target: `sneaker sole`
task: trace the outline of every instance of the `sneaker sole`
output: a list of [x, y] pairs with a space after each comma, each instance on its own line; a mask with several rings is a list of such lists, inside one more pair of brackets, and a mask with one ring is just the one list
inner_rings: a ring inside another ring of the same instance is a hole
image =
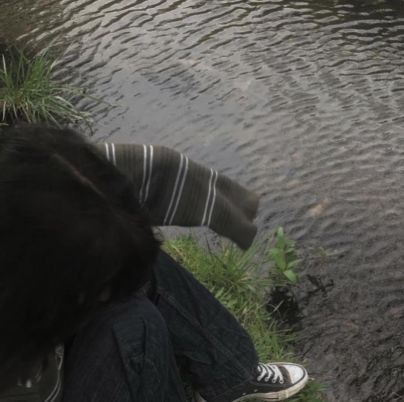
[[[258, 393], [250, 394], [241, 397], [237, 399], [233, 400], [233, 402], [240, 402], [248, 400], [254, 398], [260, 399], [263, 401], [280, 401], [285, 400], [293, 396], [302, 390], [308, 382], [309, 378], [307, 371], [302, 367], [305, 373], [304, 377], [296, 384], [286, 390], [283, 390], [271, 393]], [[194, 402], [208, 402], [197, 394]], [[275, 364], [286, 364], [288, 363], [276, 362]]]

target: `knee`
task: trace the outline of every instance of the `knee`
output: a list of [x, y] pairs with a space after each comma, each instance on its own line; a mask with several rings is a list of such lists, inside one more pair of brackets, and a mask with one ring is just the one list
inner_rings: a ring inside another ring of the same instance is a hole
[[129, 340], [132, 344], [137, 341], [142, 343], [146, 334], [152, 334], [161, 339], [167, 335], [167, 328], [164, 320], [158, 310], [150, 300], [143, 296], [134, 296], [125, 301], [108, 305], [98, 312], [84, 325], [76, 336], [76, 340], [80, 337], [80, 343], [85, 344], [87, 340], [93, 344], [99, 342], [104, 343], [110, 340], [109, 342], [114, 342], [118, 339]]
[[122, 302], [112, 304], [107, 306], [92, 319], [92, 323], [99, 326], [102, 329], [106, 330], [120, 326], [126, 326], [129, 328], [138, 325], [137, 329], [138, 333], [142, 328], [141, 323], [144, 323], [147, 327], [152, 327], [157, 330], [164, 330], [165, 326], [164, 320], [158, 310], [148, 298], [144, 296], [133, 296], [129, 299]]
[[[66, 355], [65, 376], [65, 399], [82, 401], [83, 396], [78, 396], [79, 391], [94, 389], [107, 400], [108, 395], [126, 386], [131, 394], [137, 394], [141, 379], [147, 377], [153, 378], [155, 372], [163, 370], [167, 360], [166, 356], [169, 344], [168, 331], [164, 321], [157, 309], [147, 298], [136, 296], [127, 301], [106, 306], [87, 322], [76, 336]], [[90, 400], [95, 400], [92, 395]]]

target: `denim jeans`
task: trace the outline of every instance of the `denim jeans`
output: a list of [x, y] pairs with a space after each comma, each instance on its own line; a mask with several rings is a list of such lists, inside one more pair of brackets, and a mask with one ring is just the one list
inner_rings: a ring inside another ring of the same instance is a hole
[[227, 400], [226, 393], [250, 380], [257, 365], [258, 358], [250, 337], [231, 314], [187, 271], [162, 251], [154, 270], [154, 276], [148, 296], [137, 294], [124, 303], [116, 303], [107, 307], [88, 322], [76, 336], [66, 358], [63, 402], [186, 402], [181, 373], [185, 373], [192, 385], [210, 402], [222, 402]]

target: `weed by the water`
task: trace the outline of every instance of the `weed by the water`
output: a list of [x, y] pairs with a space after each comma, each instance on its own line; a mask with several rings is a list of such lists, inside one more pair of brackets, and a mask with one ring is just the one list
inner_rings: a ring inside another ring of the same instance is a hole
[[14, 124], [21, 121], [31, 123], [44, 123], [58, 126], [63, 124], [83, 122], [89, 124], [89, 114], [79, 111], [70, 100], [75, 96], [83, 96], [83, 91], [75, 87], [61, 83], [53, 78], [56, 61], [51, 55], [48, 48], [34, 56], [30, 56], [24, 51], [15, 47], [6, 47], [0, 51], [0, 124], [5, 125]]
[[[266, 243], [257, 243], [245, 252], [228, 243], [223, 243], [219, 250], [212, 251], [204, 248], [192, 237], [182, 237], [166, 242], [165, 248], [177, 261], [189, 269], [199, 281], [205, 285], [223, 305], [233, 313], [250, 334], [262, 361], [296, 361], [288, 345], [293, 336], [290, 332], [280, 330], [266, 309], [266, 296], [273, 284], [267, 274], [263, 273], [263, 267], [270, 267], [271, 258]], [[320, 386], [315, 382], [310, 382], [304, 391], [289, 401], [294, 402], [322, 402]], [[286, 243], [291, 247], [291, 243], [287, 241]]]
[[298, 276], [295, 270], [298, 265], [301, 261], [298, 257], [295, 242], [289, 239], [284, 232], [283, 228], [279, 227], [275, 233], [275, 246], [269, 250], [269, 256], [273, 263], [275, 269], [272, 273], [277, 286], [288, 284], [295, 285], [298, 281]]

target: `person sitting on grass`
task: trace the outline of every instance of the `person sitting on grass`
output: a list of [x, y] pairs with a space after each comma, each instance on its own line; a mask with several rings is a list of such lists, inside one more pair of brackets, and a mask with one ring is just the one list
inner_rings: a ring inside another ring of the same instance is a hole
[[0, 401], [49, 402], [186, 402], [182, 375], [191, 383], [198, 401], [217, 402], [241, 401], [254, 396], [261, 400], [283, 400], [299, 392], [308, 381], [308, 373], [299, 365], [288, 363], [260, 363], [251, 338], [231, 314], [186, 270], [164, 252], [153, 228], [160, 225], [207, 226], [232, 239], [243, 248], [248, 248], [257, 231], [253, 223], [258, 203], [256, 196], [213, 170], [201, 167], [183, 155], [164, 147], [107, 144], [93, 145], [71, 130], [27, 125], [4, 129], [0, 133], [0, 318], [2, 325], [0, 336]]

